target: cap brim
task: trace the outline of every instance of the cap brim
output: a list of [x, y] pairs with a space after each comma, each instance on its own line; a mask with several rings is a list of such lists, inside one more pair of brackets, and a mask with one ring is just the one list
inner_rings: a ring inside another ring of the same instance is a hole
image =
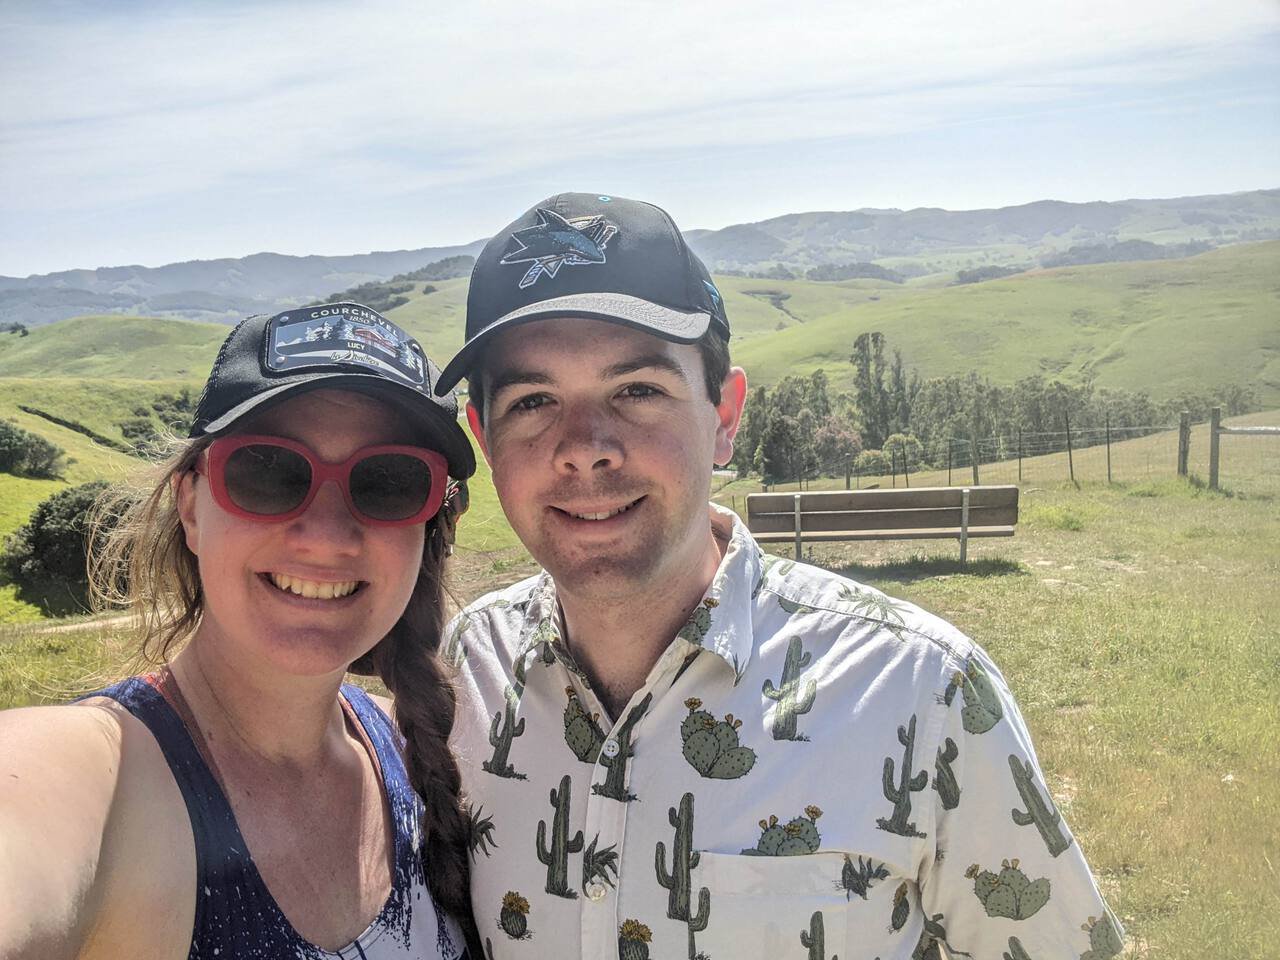
[[410, 424], [425, 427], [428, 435], [423, 439], [444, 454], [449, 465], [449, 474], [456, 479], [467, 479], [475, 472], [475, 456], [471, 445], [457, 420], [423, 394], [381, 376], [334, 372], [310, 375], [305, 381], [283, 384], [248, 398], [206, 425], [200, 432], [200, 436], [216, 436], [227, 431], [248, 414], [261, 412], [287, 398], [322, 388], [343, 388], [375, 397], [389, 403], [405, 415]]
[[490, 338], [505, 329], [536, 320], [564, 317], [600, 320], [632, 327], [673, 342], [694, 343], [705, 334], [713, 319], [710, 313], [703, 311], [680, 311], [632, 296], [609, 293], [585, 293], [544, 300], [515, 310], [490, 323], [467, 343], [443, 370], [435, 385], [436, 395], [444, 395], [468, 374]]

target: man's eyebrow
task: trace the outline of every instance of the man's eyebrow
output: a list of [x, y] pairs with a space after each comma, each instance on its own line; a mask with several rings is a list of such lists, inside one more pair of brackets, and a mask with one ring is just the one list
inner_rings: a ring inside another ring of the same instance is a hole
[[494, 376], [487, 389], [490, 394], [495, 396], [503, 390], [509, 387], [519, 385], [547, 385], [553, 382], [551, 377], [547, 374], [534, 371], [510, 368]]
[[602, 379], [607, 380], [625, 376], [646, 369], [655, 369], [672, 374], [684, 382], [688, 381], [684, 368], [668, 355], [655, 352], [634, 357], [609, 366], [602, 373]]

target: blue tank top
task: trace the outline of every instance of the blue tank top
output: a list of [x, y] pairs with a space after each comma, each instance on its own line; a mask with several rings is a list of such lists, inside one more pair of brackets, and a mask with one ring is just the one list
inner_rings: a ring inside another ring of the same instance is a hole
[[175, 707], [160, 690], [169, 682], [152, 676], [131, 678], [91, 696], [106, 696], [118, 702], [149, 729], [160, 747], [184, 798], [194, 835], [196, 860], [196, 911], [188, 960], [321, 960], [327, 958], [357, 960], [466, 960], [465, 942], [455, 921], [437, 910], [429, 892], [420, 855], [422, 802], [411, 788], [399, 748], [400, 738], [385, 713], [358, 687], [343, 684], [342, 695], [349, 715], [355, 717], [376, 754], [394, 825], [394, 875], [391, 893], [378, 916], [356, 940], [335, 952], [324, 950], [302, 938], [288, 921], [269, 892], [244, 841], [229, 802]]

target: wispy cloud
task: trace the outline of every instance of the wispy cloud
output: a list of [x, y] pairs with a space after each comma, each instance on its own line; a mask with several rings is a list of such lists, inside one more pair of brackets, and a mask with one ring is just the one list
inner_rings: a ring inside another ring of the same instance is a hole
[[1280, 9], [1272, 0], [1010, 2], [856, 3], [801, 10], [771, 2], [585, 4], [555, 0], [525, 4], [480, 1], [451, 7], [404, 2], [160, 5], [10, 5], [0, 19], [0, 215], [52, 217], [250, 188], [323, 198], [338, 193], [384, 197], [531, 177], [557, 163], [607, 171], [616, 159], [658, 161], [700, 150], [748, 150], [851, 138], [888, 137], [1043, 110], [1075, 109], [1198, 80], [1225, 69], [1273, 61]]

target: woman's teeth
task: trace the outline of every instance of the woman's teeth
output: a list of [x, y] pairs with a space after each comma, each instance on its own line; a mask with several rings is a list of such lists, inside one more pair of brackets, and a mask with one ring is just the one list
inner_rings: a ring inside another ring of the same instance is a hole
[[277, 588], [306, 598], [335, 599], [347, 596], [354, 592], [361, 582], [357, 580], [338, 582], [327, 582], [313, 581], [272, 572], [269, 576], [271, 581]]

